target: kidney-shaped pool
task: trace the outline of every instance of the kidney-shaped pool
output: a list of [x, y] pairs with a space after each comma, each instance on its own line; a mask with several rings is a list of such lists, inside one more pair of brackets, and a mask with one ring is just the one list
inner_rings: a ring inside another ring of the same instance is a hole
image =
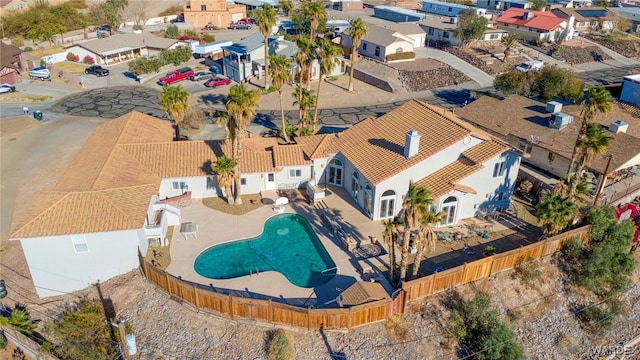
[[213, 279], [230, 279], [266, 271], [276, 271], [282, 274], [293, 284], [300, 287], [309, 288], [320, 286], [328, 282], [336, 273], [336, 266], [309, 223], [304, 217], [296, 214], [281, 214], [270, 218], [265, 223], [263, 233], [259, 236], [253, 238], [231, 242], [213, 246], [205, 250], [196, 258], [194, 266], [195, 271], [202, 276]]

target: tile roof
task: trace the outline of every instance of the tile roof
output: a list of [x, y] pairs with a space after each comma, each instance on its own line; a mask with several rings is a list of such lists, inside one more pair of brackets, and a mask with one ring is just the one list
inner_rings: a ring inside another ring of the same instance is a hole
[[[495, 22], [520, 26], [547, 31], [552, 31], [559, 27], [563, 22], [566, 23], [566, 20], [557, 16], [549, 11], [536, 11], [528, 9], [514, 8], [513, 7], [508, 9], [500, 16], [496, 20]], [[533, 18], [529, 20], [523, 19], [524, 12], [533, 13]]]
[[[574, 107], [568, 106], [563, 108], [563, 112], [573, 114], [575, 120], [561, 131], [549, 128], [548, 123], [549, 114], [545, 112], [545, 104], [520, 96], [514, 95], [502, 100], [485, 96], [460, 109], [455, 113], [460, 117], [489, 131], [499, 137], [510, 135], [528, 140], [533, 136], [537, 146], [564, 157], [570, 160], [581, 122], [579, 110]], [[640, 153], [640, 140], [629, 134], [621, 133], [616, 135], [604, 155], [613, 154], [619, 167], [630, 161]], [[592, 160], [590, 167], [599, 172], [603, 172], [606, 167], [606, 159], [600, 157]], [[598, 117], [597, 121], [607, 126], [616, 118], [606, 117], [602, 118]]]
[[[195, 141], [173, 142], [174, 131], [171, 123], [135, 111], [101, 125], [90, 136], [53, 189], [40, 194], [25, 217], [15, 228], [12, 237], [35, 237], [135, 229], [142, 228], [151, 196], [157, 193], [162, 178], [200, 176], [211, 173], [211, 165], [221, 154], [230, 154], [230, 145], [225, 141]], [[277, 143], [275, 139], [250, 138], [245, 140], [243, 172], [275, 172], [274, 159], [271, 151], [266, 149], [265, 145], [272, 146]], [[282, 161], [292, 161], [286, 150]]]
[[311, 164], [311, 159], [304, 157], [303, 147], [299, 145], [281, 145], [273, 147], [273, 151], [274, 165], [278, 167], [284, 166], [288, 166], [303, 165]]
[[353, 306], [373, 301], [390, 298], [387, 292], [381, 284], [374, 282], [359, 281], [349, 287], [340, 294], [341, 300], [341, 306]]
[[67, 47], [79, 46], [88, 50], [96, 54], [106, 55], [111, 54], [117, 51], [123, 51], [127, 49], [153, 48], [162, 49], [167, 49], [179, 41], [175, 39], [161, 38], [147, 32], [143, 32], [139, 34], [132, 33], [128, 34], [118, 34], [107, 37], [89, 41], [76, 43]]

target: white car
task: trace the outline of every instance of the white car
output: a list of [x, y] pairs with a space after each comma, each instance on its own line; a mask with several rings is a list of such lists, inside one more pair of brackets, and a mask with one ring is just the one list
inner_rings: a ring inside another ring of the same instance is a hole
[[15, 91], [15, 86], [5, 83], [0, 85], [0, 93], [16, 92]]
[[538, 71], [542, 69], [544, 65], [545, 64], [541, 61], [537, 60], [531, 60], [533, 61], [528, 61], [516, 66], [516, 70], [523, 72], [534, 71]]

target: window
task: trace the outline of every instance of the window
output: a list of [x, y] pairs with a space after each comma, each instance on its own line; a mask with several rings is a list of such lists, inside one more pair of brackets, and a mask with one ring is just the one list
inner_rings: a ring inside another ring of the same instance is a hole
[[449, 32], [444, 32], [443, 35], [444, 38], [449, 38]]
[[205, 4], [202, 4], [201, 7], [201, 11], [206, 11], [207, 9]]
[[387, 190], [382, 194], [381, 199], [379, 215], [379, 218], [389, 218], [394, 216], [395, 212], [394, 208], [395, 202], [395, 192], [392, 190]]
[[246, 178], [242, 177], [240, 180], [240, 184], [243, 185], [243, 186], [247, 184]]
[[398, 47], [396, 50], [396, 53], [401, 53], [403, 52], [403, 48], [402, 47]]
[[289, 172], [289, 177], [292, 178], [300, 178], [302, 176], [301, 173], [301, 169], [290, 169]]
[[173, 181], [172, 184], [172, 190], [175, 191], [179, 191], [183, 190], [187, 188], [186, 182], [184, 181]]
[[368, 43], [364, 42], [363, 41], [362, 46], [363, 51], [366, 51], [367, 49], [367, 44]]
[[449, 7], [448, 10], [448, 12], [452, 12], [452, 7]]
[[429, 28], [428, 33], [429, 35], [433, 35], [434, 33], [434, 28]]
[[523, 139], [520, 139], [519, 142], [519, 148], [525, 152], [526, 153], [531, 153], [532, 148], [532, 144], [530, 142]]
[[506, 163], [505, 161], [501, 161], [499, 162], [498, 162], [494, 165], [493, 176], [495, 178], [504, 176], [506, 169]]
[[275, 173], [268, 173], [267, 176], [267, 181], [271, 182], [275, 181], [274, 174]]
[[375, 51], [375, 56], [378, 57], [380, 56], [380, 47], [378, 46], [376, 46]]
[[341, 161], [337, 159], [334, 159], [330, 161], [329, 166], [329, 183], [335, 185], [342, 186], [342, 179], [343, 165]]
[[351, 193], [352, 195], [355, 199], [358, 199], [359, 187], [359, 181], [358, 174], [354, 171], [352, 175], [351, 189]]
[[490, 40], [494, 40], [499, 39], [499, 34], [490, 34]]
[[508, 200], [509, 196], [509, 192], [505, 192], [500, 192], [498, 195], [498, 200], [502, 201], [507, 200]]
[[81, 234], [82, 235], [71, 235], [72, 242], [76, 253], [88, 252], [88, 247], [85, 235]]

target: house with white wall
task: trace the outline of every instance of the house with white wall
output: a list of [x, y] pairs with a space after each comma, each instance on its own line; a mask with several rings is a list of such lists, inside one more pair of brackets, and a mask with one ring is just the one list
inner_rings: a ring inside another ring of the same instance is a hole
[[[393, 54], [404, 53], [413, 53], [416, 42], [415, 39], [404, 34], [397, 30], [394, 30], [391, 26], [385, 27], [378, 26], [371, 24], [367, 24], [367, 32], [365, 36], [361, 41], [358, 51], [360, 55], [372, 58], [384, 62], [388, 61], [388, 56]], [[342, 45], [348, 49], [352, 49], [352, 41], [348, 34], [344, 33], [342, 36]], [[414, 60], [415, 56], [413, 57], [406, 60]], [[423, 41], [419, 39], [418, 41]]]
[[518, 38], [526, 40], [534, 40], [552, 42], [564, 35], [567, 41], [573, 36], [573, 31], [565, 31], [569, 28], [573, 27], [573, 19], [568, 19], [560, 18], [550, 11], [537, 11], [529, 9], [513, 8], [508, 9], [497, 18], [496, 21], [498, 28], [503, 29], [515, 34]]
[[[180, 224], [180, 209], [176, 200], [223, 196], [211, 166], [221, 155], [232, 153], [228, 141], [173, 141], [174, 129], [168, 122], [135, 111], [99, 126], [91, 135], [54, 188], [39, 195], [27, 215], [10, 234], [10, 239], [20, 241], [38, 296], [47, 297], [75, 291], [138, 267], [138, 248], [144, 254], [150, 246], [164, 243], [168, 227]], [[298, 137], [295, 144], [279, 145], [276, 138], [248, 137], [243, 143], [241, 190], [243, 194], [253, 194], [268, 190], [286, 188], [304, 188], [309, 181], [343, 187], [361, 211], [374, 222], [399, 215], [410, 181], [432, 191], [435, 209], [447, 213], [443, 226], [474, 216], [477, 210], [487, 207], [508, 208], [520, 162], [520, 152], [501, 140], [459, 118], [451, 112], [413, 99], [377, 119], [367, 119], [340, 133]]]

